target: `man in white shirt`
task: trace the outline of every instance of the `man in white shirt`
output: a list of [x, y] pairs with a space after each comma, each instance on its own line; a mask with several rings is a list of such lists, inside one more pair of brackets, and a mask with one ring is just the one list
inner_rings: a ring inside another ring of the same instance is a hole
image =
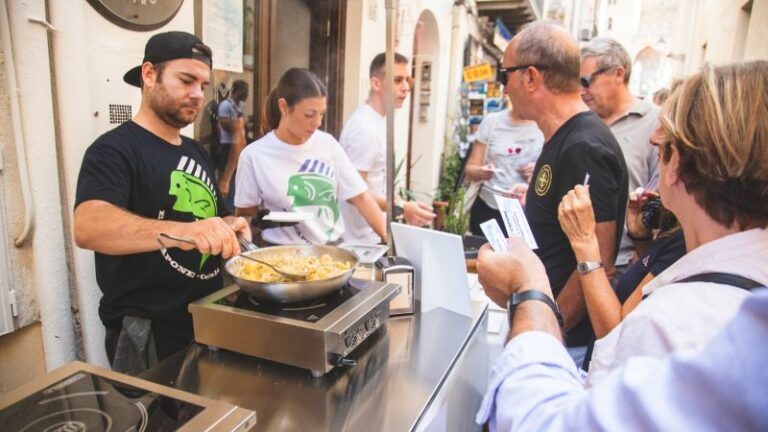
[[[371, 89], [367, 101], [355, 110], [346, 122], [340, 136], [339, 141], [357, 170], [368, 185], [370, 191], [382, 210], [386, 210], [386, 122], [385, 111], [386, 95], [385, 68], [385, 53], [380, 53], [372, 60], [369, 71]], [[354, 207], [346, 203], [342, 203], [342, 213], [345, 224], [344, 241], [348, 243], [365, 244], [379, 244], [380, 238]], [[394, 100], [395, 108], [401, 108], [410, 90], [410, 77], [408, 71], [408, 58], [395, 52], [394, 79]], [[422, 225], [429, 223], [436, 216], [430, 205], [420, 202], [403, 201], [395, 203], [396, 211], [401, 210], [404, 218], [409, 224]]]
[[[655, 146], [649, 145], [650, 134], [658, 127], [659, 109], [649, 101], [643, 101], [632, 95], [629, 89], [629, 83], [632, 67], [630, 56], [623, 46], [613, 39], [605, 38], [596, 38], [581, 49], [580, 79], [582, 100], [604, 121], [616, 138], [622, 150], [628, 171], [629, 191], [633, 191], [646, 185], [658, 175], [658, 152]], [[626, 269], [634, 253], [634, 245], [624, 227], [619, 250], [615, 263], [616, 272], [613, 277], [614, 285]], [[648, 185], [655, 191], [656, 186]]]
[[[511, 239], [508, 253], [495, 253], [486, 245], [479, 251], [478, 277], [488, 296], [500, 305], [506, 304], [510, 315], [510, 340], [494, 369], [491, 384], [477, 418], [479, 422], [490, 421], [491, 430], [765, 430], [768, 426], [765, 360], [767, 351], [762, 341], [768, 332], [768, 295], [765, 290], [748, 297], [744, 285], [712, 279], [712, 273], [751, 280], [753, 286], [768, 286], [768, 201], [764, 200], [768, 182], [768, 106], [768, 61], [751, 61], [745, 63], [705, 68], [672, 91], [661, 118], [665, 141], [659, 143], [660, 194], [666, 206], [678, 217], [684, 233], [688, 254], [646, 286], [643, 293], [649, 296], [594, 347], [598, 359], [601, 341], [614, 338], [610, 345], [616, 361], [606, 362], [611, 371], [587, 391], [560, 342], [559, 312], [542, 264], [520, 239]], [[734, 304], [747, 297], [733, 322]], [[673, 356], [662, 361], [652, 359], [674, 352]], [[693, 276], [710, 276], [692, 282]]]

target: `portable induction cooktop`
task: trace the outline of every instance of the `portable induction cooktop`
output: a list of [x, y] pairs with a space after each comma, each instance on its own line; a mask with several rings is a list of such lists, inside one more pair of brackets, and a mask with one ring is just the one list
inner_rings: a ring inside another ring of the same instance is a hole
[[247, 431], [252, 429], [256, 422], [255, 412], [178, 390], [80, 362], [72, 362], [54, 371], [5, 394], [0, 399], [0, 429], [19, 432], [95, 432], [124, 431], [147, 432], [188, 431]]
[[310, 370], [314, 376], [319, 377], [340, 365], [353, 365], [354, 361], [346, 358], [362, 341], [385, 325], [389, 317], [389, 301], [401, 291], [401, 285], [352, 278], [345, 286], [329, 295], [309, 302], [286, 304], [273, 304], [261, 303], [240, 290], [236, 285], [231, 285], [189, 305], [189, 309], [193, 317], [195, 341], [213, 348], [221, 348]]

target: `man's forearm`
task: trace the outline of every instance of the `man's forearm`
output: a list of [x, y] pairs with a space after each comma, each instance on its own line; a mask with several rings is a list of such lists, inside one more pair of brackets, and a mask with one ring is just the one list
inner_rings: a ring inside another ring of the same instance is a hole
[[556, 300], [564, 320], [564, 330], [568, 331], [581, 321], [586, 315], [586, 305], [578, 274], [575, 270], [570, 276], [566, 283], [558, 294]]
[[[580, 322], [587, 313], [586, 302], [582, 286], [578, 274], [575, 270], [570, 276], [565, 285], [557, 297], [557, 302], [560, 308], [565, 322], [564, 329], [567, 331]], [[595, 227], [595, 232], [598, 242], [601, 260], [604, 266], [606, 275], [610, 278], [615, 272], [614, 268], [616, 239], [615, 238], [615, 230], [616, 226], [614, 221], [597, 223]]]
[[162, 232], [172, 233], [182, 222], [170, 221], [146, 218], [136, 215], [105, 201], [92, 200], [82, 203], [74, 211], [74, 230], [76, 243], [79, 247], [110, 255], [121, 255], [153, 251], [162, 248], [157, 239], [157, 235]]
[[387, 204], [385, 195], [378, 195], [371, 193], [372, 196], [378, 206], [382, 211], [386, 211]]
[[[604, 269], [597, 269], [589, 273], [580, 276], [581, 290], [584, 296], [588, 314], [597, 338], [602, 338], [620, 322], [622, 307], [612, 288]], [[594, 236], [583, 242], [572, 243], [577, 262], [596, 261], [601, 261], [601, 254], [597, 238]]]

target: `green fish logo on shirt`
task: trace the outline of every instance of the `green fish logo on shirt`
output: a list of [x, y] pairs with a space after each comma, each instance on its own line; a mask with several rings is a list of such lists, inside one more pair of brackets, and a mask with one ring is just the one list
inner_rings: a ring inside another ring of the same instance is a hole
[[[176, 198], [173, 210], [182, 213], [192, 213], [196, 220], [206, 219], [217, 215], [217, 201], [211, 184], [205, 172], [195, 161], [185, 156], [182, 157], [176, 170], [171, 173], [169, 194]], [[201, 257], [200, 270], [210, 255], [206, 253]]]
[[293, 175], [289, 178], [287, 195], [293, 198], [293, 208], [317, 206], [316, 215], [317, 219], [331, 220], [331, 227], [325, 233], [329, 240], [341, 215], [336, 194], [336, 185], [333, 179], [333, 170], [320, 160], [306, 160], [301, 166], [298, 174]]

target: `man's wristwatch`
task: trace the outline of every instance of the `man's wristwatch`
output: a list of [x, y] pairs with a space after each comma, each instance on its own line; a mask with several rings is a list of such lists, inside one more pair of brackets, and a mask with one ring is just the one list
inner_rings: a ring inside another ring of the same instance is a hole
[[577, 269], [580, 275], [585, 275], [593, 271], [603, 267], [602, 262], [598, 261], [587, 261], [583, 262], [579, 262], [577, 265]]
[[401, 202], [393, 205], [393, 218], [397, 220], [401, 219], [403, 217], [404, 211], [403, 203]]
[[512, 328], [513, 319], [516, 307], [521, 303], [525, 301], [532, 300], [540, 301], [548, 305], [554, 313], [558, 323], [562, 328], [563, 324], [563, 319], [558, 306], [552, 298], [543, 292], [534, 289], [526, 291], [512, 294], [508, 299], [507, 306], [510, 329]]

